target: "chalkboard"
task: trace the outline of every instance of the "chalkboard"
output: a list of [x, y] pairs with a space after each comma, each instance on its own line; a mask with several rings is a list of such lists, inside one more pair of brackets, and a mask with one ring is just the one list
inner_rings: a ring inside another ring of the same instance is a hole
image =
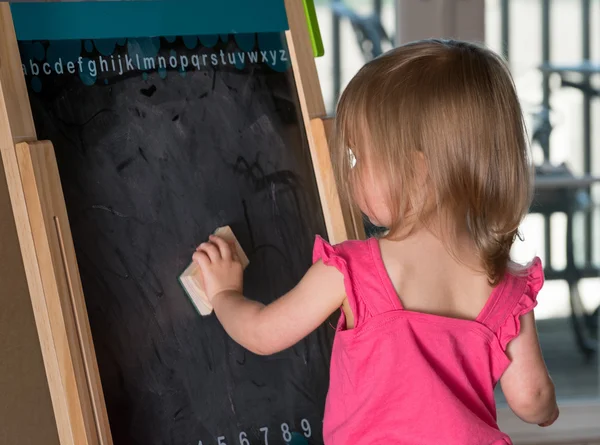
[[268, 304], [294, 286], [309, 267], [315, 234], [326, 235], [325, 227], [284, 34], [278, 33], [87, 40], [23, 41], [19, 43], [38, 139], [50, 139], [54, 144], [90, 322], [114, 443], [118, 445], [322, 443], [321, 427], [334, 329], [329, 322], [291, 349], [270, 357], [255, 356], [230, 340], [214, 316], [201, 318], [179, 285], [176, 277], [185, 269], [197, 244], [219, 226], [230, 225], [251, 261], [244, 278], [246, 296]]

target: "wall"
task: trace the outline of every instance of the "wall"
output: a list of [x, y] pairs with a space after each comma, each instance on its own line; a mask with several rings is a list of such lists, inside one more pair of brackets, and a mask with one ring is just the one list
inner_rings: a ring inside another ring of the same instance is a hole
[[485, 40], [484, 0], [397, 0], [397, 44], [426, 38], [437, 37], [451, 38], [481, 42]]

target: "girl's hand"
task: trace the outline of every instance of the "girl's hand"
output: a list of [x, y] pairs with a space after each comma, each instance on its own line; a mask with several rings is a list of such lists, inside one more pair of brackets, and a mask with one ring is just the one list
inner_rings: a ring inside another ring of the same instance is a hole
[[559, 416], [559, 409], [557, 405], [555, 405], [554, 411], [548, 420], [538, 425], [541, 427], [547, 427], [551, 425], [556, 421]]
[[232, 292], [242, 293], [243, 285], [243, 267], [236, 255], [234, 249], [223, 239], [215, 235], [211, 235], [208, 242], [201, 244], [197, 249], [193, 256], [193, 260], [199, 265], [202, 275], [206, 296], [211, 304], [216, 296], [224, 292]]

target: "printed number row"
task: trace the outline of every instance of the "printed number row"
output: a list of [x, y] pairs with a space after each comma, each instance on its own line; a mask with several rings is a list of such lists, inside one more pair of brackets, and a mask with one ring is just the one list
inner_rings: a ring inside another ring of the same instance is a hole
[[[282, 436], [285, 442], [289, 443], [292, 439], [292, 433], [287, 423], [281, 423], [281, 430]], [[310, 438], [312, 434], [310, 423], [306, 419], [302, 419], [301, 426], [303, 433], [306, 438]], [[246, 433], [244, 432], [240, 432], [239, 437], [239, 445], [251, 445]], [[268, 440], [269, 428], [267, 427], [260, 428], [260, 432], [264, 434], [264, 445], [268, 445]], [[228, 445], [224, 436], [219, 436], [217, 439], [217, 445]], [[203, 442], [199, 440], [198, 445], [203, 445]]]

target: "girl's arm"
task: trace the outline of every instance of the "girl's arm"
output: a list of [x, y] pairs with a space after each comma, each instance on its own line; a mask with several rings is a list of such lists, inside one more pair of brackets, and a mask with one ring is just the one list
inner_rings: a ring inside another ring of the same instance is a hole
[[510, 407], [516, 415], [526, 422], [543, 426], [549, 426], [557, 419], [559, 412], [556, 400], [554, 385], [548, 373], [541, 351], [536, 329], [533, 311], [520, 317], [521, 329], [519, 335], [508, 344], [507, 354], [511, 360], [511, 363], [501, 378], [500, 383], [504, 394]]
[[244, 298], [242, 291], [242, 267], [228, 243], [216, 236], [211, 236], [209, 242], [202, 244], [194, 255], [194, 259], [201, 268], [206, 295], [223, 327], [233, 340], [252, 352], [261, 355], [270, 355], [292, 346], [312, 332], [320, 325], [335, 311], [341, 307], [345, 299], [343, 276], [336, 268], [326, 266], [320, 261], [312, 266], [297, 286], [282, 297], [267, 306], [257, 302]]

